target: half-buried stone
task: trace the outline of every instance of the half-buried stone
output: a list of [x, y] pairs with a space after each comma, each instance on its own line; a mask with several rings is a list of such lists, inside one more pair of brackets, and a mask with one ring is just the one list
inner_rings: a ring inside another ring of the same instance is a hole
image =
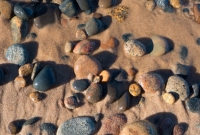
[[95, 103], [101, 100], [103, 94], [103, 90], [101, 85], [97, 83], [92, 83], [88, 88], [85, 96], [87, 101], [91, 103]]
[[102, 21], [96, 18], [93, 17], [89, 20], [88, 20], [85, 26], [85, 30], [88, 36], [90, 36], [94, 35], [98, 33], [102, 30], [103, 30], [104, 26], [102, 22], [100, 22]]
[[36, 90], [40, 91], [44, 91], [42, 92], [49, 90], [55, 83], [56, 82], [55, 71], [52, 66], [48, 65], [44, 67], [38, 74], [33, 81], [33, 86]]
[[188, 98], [190, 94], [190, 90], [188, 85], [186, 81], [182, 78], [176, 75], [169, 77], [168, 82], [167, 80], [166, 88], [165, 88], [167, 92], [174, 92], [178, 94], [180, 99], [183, 101], [184, 101]]
[[89, 117], [80, 116], [80, 117], [73, 118], [66, 121], [60, 125], [57, 131], [57, 134], [55, 135], [92, 135], [94, 133], [95, 129], [95, 125], [96, 123], [93, 118]]
[[169, 5], [169, 0], [155, 0], [157, 6], [163, 9], [166, 9]]
[[99, 3], [98, 4], [100, 8], [108, 8], [112, 6], [113, 2], [114, 1], [116, 0], [99, 0]]
[[87, 78], [88, 75], [90, 74], [94, 75], [98, 75], [102, 70], [102, 68], [100, 64], [96, 59], [89, 55], [82, 55], [82, 57], [81, 55], [75, 63], [74, 66], [74, 72], [76, 76], [76, 78], [80, 79]]
[[186, 101], [186, 107], [189, 111], [193, 113], [197, 113], [200, 114], [200, 99], [195, 97], [191, 98]]

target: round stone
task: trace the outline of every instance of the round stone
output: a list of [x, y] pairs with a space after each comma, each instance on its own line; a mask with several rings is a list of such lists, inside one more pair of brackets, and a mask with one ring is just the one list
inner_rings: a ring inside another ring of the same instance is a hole
[[132, 96], [136, 97], [134, 96], [139, 96], [141, 93], [141, 88], [138, 84], [134, 83], [130, 85], [129, 88], [129, 92]]
[[175, 64], [171, 66], [171, 70], [172, 70], [174, 74], [180, 76], [184, 78], [187, 78], [189, 73], [189, 70], [186, 66], [179, 63], [178, 63], [176, 64]]
[[84, 30], [78, 29], [77, 28], [76, 35], [76, 39], [81, 40], [83, 40], [87, 38], [87, 36]]
[[106, 100], [106, 105], [108, 105], [112, 103], [116, 100], [117, 96], [117, 91], [114, 85], [113, 87], [111, 84], [108, 84], [107, 87], [107, 94], [104, 100], [105, 102]]
[[87, 22], [85, 26], [85, 30], [88, 36], [91, 36], [97, 34], [99, 32], [101, 32], [99, 31], [103, 29], [103, 24], [99, 19], [92, 17], [94, 18], [92, 18], [89, 20]]
[[86, 54], [91, 54], [93, 51], [95, 47], [95, 43], [88, 40], [85, 40], [81, 41], [77, 44], [73, 50], [74, 53], [79, 54], [83, 54], [81, 55]]
[[80, 80], [75, 80], [72, 85], [74, 89], [80, 92], [81, 92], [87, 89], [89, 85], [89, 83], [87, 79], [78, 79]]
[[170, 93], [166, 93], [162, 95], [163, 98], [166, 103], [170, 104], [174, 104], [175, 101], [175, 97]]
[[91, 103], [95, 103], [101, 100], [103, 94], [103, 90], [101, 85], [97, 83], [92, 83], [88, 88], [86, 93], [85, 96], [87, 101]]
[[143, 56], [145, 54], [146, 50], [145, 46], [140, 42], [136, 40], [132, 39], [133, 40], [128, 40], [128, 41], [124, 43], [124, 50], [125, 54], [132, 56]]
[[155, 93], [155, 92], [164, 90], [165, 86], [164, 80], [163, 79], [159, 74], [153, 73], [147, 73], [143, 74], [142, 76], [140, 76], [139, 80], [139, 84], [141, 85], [145, 92], [150, 93]]
[[182, 6], [181, 3], [182, 5], [181, 1], [183, 0], [170, 0], [170, 4], [175, 8], [180, 8]]
[[67, 53], [72, 52], [72, 51], [74, 48], [74, 44], [72, 42], [68, 41], [67, 41], [64, 46], [64, 51]]
[[17, 89], [24, 88], [26, 85], [26, 80], [22, 77], [19, 76], [15, 78], [14, 83], [14, 84]]
[[106, 83], [110, 81], [111, 75], [109, 71], [105, 70], [103, 70], [99, 75], [101, 78], [101, 82]]
[[42, 100], [42, 96], [40, 92], [34, 91], [35, 92], [31, 92], [29, 96], [29, 97], [32, 101], [36, 103]]
[[71, 97], [67, 97], [64, 101], [65, 107], [69, 109], [74, 109], [78, 106], [78, 102], [75, 96], [69, 96]]
[[53, 125], [55, 124], [49, 123], [42, 123], [44, 124], [40, 125], [40, 128], [42, 132], [45, 132], [49, 135], [55, 135], [56, 134], [57, 126]]
[[96, 75], [100, 73], [102, 70], [102, 68], [100, 64], [96, 59], [89, 55], [83, 55], [82, 57], [81, 55], [75, 63], [74, 66], [74, 72], [76, 76], [78, 79], [87, 78], [87, 76], [91, 73], [92, 75]]
[[57, 131], [57, 134], [55, 135], [76, 135], [74, 134], [79, 135], [90, 135], [94, 133], [95, 129], [95, 122], [92, 118], [88, 117], [75, 117], [77, 118], [73, 118], [66, 121], [60, 125]]
[[184, 127], [182, 125], [179, 124], [175, 125], [175, 126], [173, 130], [173, 135], [184, 135], [185, 131]]
[[10, 19], [11, 18], [12, 10], [13, 8], [11, 3], [9, 2], [11, 1], [0, 1], [0, 17], [1, 17], [5, 19]]
[[98, 4], [100, 8], [108, 8], [112, 6], [112, 1], [114, 0], [99, 0], [99, 3]]
[[141, 121], [136, 121], [132, 123], [125, 126], [120, 133], [120, 135], [137, 135], [135, 134], [140, 135], [158, 135], [157, 129], [156, 128], [153, 124], [146, 120], [139, 120]]
[[186, 81], [182, 78], [176, 75], [170, 77], [169, 78], [166, 85], [166, 92], [174, 92], [178, 94], [179, 94], [179, 98], [183, 101], [187, 99], [188, 98], [190, 94], [190, 90], [188, 85]]
[[26, 49], [20, 44], [15, 44], [11, 46], [7, 49], [6, 54], [6, 58], [9, 62], [14, 63], [19, 65], [23, 65], [27, 62], [28, 58], [28, 53]]
[[192, 98], [191, 98], [187, 100], [186, 101], [186, 107], [189, 111], [193, 113], [197, 113], [200, 114], [200, 99], [195, 97], [194, 97]]
[[19, 131], [20, 130], [14, 122], [10, 122], [8, 125], [8, 128], [7, 129], [10, 134], [17, 134]]
[[46, 91], [50, 89], [55, 83], [56, 82], [55, 73], [53, 67], [49, 65], [48, 65], [44, 67], [38, 74], [33, 81], [33, 86], [36, 90], [41, 91]]
[[148, 11], [152, 12], [155, 8], [156, 5], [154, 1], [152, 0], [148, 1], [145, 2], [145, 7]]
[[24, 77], [22, 76], [27, 76], [32, 73], [33, 67], [33, 65], [31, 64], [26, 64], [22, 66], [18, 69], [19, 76]]
[[130, 104], [130, 94], [127, 92], [125, 92], [120, 98], [118, 101], [118, 107], [117, 107], [119, 112], [122, 112], [126, 110], [126, 108], [127, 110]]

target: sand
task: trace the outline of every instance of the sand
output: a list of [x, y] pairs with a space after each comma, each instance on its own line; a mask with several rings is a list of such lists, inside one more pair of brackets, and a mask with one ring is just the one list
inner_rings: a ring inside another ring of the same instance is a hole
[[[119, 41], [119, 45], [113, 50], [105, 50], [98, 48], [92, 55], [101, 61], [103, 68], [109, 69], [121, 68], [126, 70], [133, 66], [138, 71], [134, 80], [136, 83], [140, 75], [147, 72], [152, 71], [160, 74], [166, 82], [168, 78], [172, 73], [170, 69], [171, 65], [177, 62], [189, 66], [190, 70], [190, 74], [186, 80], [190, 85], [200, 81], [200, 73], [199, 55], [200, 47], [196, 43], [196, 39], [200, 36], [199, 25], [192, 20], [188, 19], [181, 13], [166, 13], [157, 7], [152, 13], [145, 9], [144, 2], [147, 0], [122, 0], [121, 4], [129, 7], [127, 19], [121, 23], [117, 22], [115, 18], [108, 17], [108, 12], [112, 9], [102, 9], [98, 8], [96, 12], [100, 13], [105, 17], [104, 22], [110, 24], [109, 28], [98, 34], [89, 38], [99, 40], [104, 43], [108, 40], [110, 36], [114, 37]], [[0, 20], [0, 63], [0, 67], [6, 72], [3, 84], [0, 87], [0, 131], [1, 135], [8, 135], [7, 126], [12, 120], [29, 119], [36, 116], [42, 117], [42, 119], [31, 126], [27, 126], [23, 128], [19, 135], [25, 135], [30, 132], [34, 135], [39, 135], [41, 132], [39, 126], [45, 122], [49, 122], [58, 126], [65, 121], [73, 117], [80, 116], [93, 116], [98, 113], [102, 113], [106, 117], [116, 113], [116, 101], [109, 109], [105, 105], [104, 99], [95, 104], [91, 105], [83, 98], [84, 104], [72, 111], [65, 108], [59, 108], [58, 101], [70, 96], [73, 92], [70, 87], [70, 81], [75, 78], [73, 71], [73, 66], [79, 55], [71, 53], [67, 54], [64, 51], [64, 45], [67, 40], [75, 41], [76, 26], [81, 23], [85, 23], [93, 15], [86, 15], [80, 12], [78, 20], [70, 20], [66, 16], [67, 20], [66, 28], [57, 23], [48, 25], [41, 29], [39, 29], [33, 24], [29, 31], [37, 34], [36, 40], [25, 39], [22, 43], [27, 47], [31, 55], [31, 60], [36, 59], [53, 65], [57, 74], [57, 83], [55, 87], [46, 92], [47, 97], [40, 102], [34, 103], [29, 99], [29, 94], [34, 91], [31, 82], [24, 88], [19, 90], [14, 87], [14, 80], [18, 73], [18, 66], [10, 63], [5, 59], [5, 50], [12, 44], [10, 26], [9, 21]], [[138, 120], [142, 120], [148, 118], [156, 124], [153, 119], [157, 117], [159, 122], [167, 115], [173, 115], [175, 123], [185, 123], [188, 127], [185, 135], [195, 135], [200, 134], [200, 129], [196, 128], [200, 122], [199, 115], [189, 112], [185, 107], [185, 103], [180, 100], [176, 101], [175, 105], [170, 105], [164, 102], [161, 95], [155, 94], [150, 94], [142, 93], [145, 98], [145, 104], [138, 103], [138, 98], [131, 98], [131, 108], [124, 112], [128, 119], [128, 123]], [[171, 40], [173, 50], [162, 56], [152, 56], [148, 54], [141, 57], [128, 57], [124, 55], [122, 33], [132, 33], [135, 39], [146, 42], [145, 38], [155, 35], [160, 35]], [[188, 49], [188, 57], [184, 60], [181, 59], [179, 54], [181, 46], [186, 46]], [[120, 90], [125, 92], [131, 82], [126, 82]], [[101, 135], [101, 130], [96, 134]], [[67, 59], [62, 57], [67, 55]]]

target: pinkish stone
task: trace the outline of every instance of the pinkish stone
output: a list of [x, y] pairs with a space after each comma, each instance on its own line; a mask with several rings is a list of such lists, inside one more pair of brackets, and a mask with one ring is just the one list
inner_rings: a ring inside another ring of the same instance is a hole
[[85, 54], [88, 54], [92, 53], [95, 47], [95, 44], [92, 42], [88, 40], [82, 40], [84, 41], [80, 41], [75, 47], [73, 51], [74, 53], [79, 54], [83, 54], [81, 55]]

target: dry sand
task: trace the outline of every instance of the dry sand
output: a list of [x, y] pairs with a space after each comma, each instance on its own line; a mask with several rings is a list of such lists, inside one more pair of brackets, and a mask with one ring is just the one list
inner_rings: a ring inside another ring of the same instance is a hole
[[[200, 46], [196, 45], [196, 40], [200, 35], [200, 25], [186, 18], [180, 13], [166, 13], [157, 7], [152, 13], [145, 9], [144, 2], [147, 0], [122, 0], [121, 4], [129, 7], [129, 13], [127, 18], [124, 22], [120, 23], [113, 18], [108, 17], [111, 22], [108, 29], [90, 38], [100, 40], [103, 44], [108, 40], [110, 36], [114, 37], [119, 40], [119, 46], [114, 50], [103, 50], [100, 48], [93, 53], [93, 56], [99, 59], [103, 63], [105, 68], [120, 68], [127, 69], [131, 67], [137, 68], [138, 72], [134, 80], [137, 82], [140, 75], [150, 71], [154, 71], [158, 73], [167, 81], [167, 78], [172, 74], [170, 70], [171, 64], [178, 62], [190, 66], [190, 74], [186, 81], [190, 85], [200, 81], [200, 69], [199, 58]], [[18, 135], [25, 135], [29, 132], [35, 135], [39, 135], [41, 132], [39, 126], [45, 122], [49, 122], [58, 126], [63, 122], [73, 117], [80, 116], [92, 116], [98, 113], [102, 113], [105, 117], [116, 113], [116, 102], [110, 108], [106, 108], [104, 100], [92, 105], [90, 104], [84, 99], [84, 104], [72, 111], [64, 108], [60, 108], [58, 104], [58, 100], [67, 97], [72, 94], [72, 90], [70, 88], [70, 80], [74, 79], [73, 66], [79, 55], [73, 54], [74, 53], [65, 54], [63, 47], [66, 41], [71, 40], [71, 41], [76, 40], [75, 38], [76, 26], [81, 23], [85, 23], [92, 15], [87, 15], [81, 13], [78, 20], [71, 20], [67, 19], [67, 27], [63, 27], [58, 23], [48, 25], [41, 29], [36, 28], [33, 24], [30, 31], [36, 33], [37, 37], [35, 41], [25, 40], [22, 42], [28, 49], [32, 58], [35, 58], [39, 61], [45, 61], [54, 65], [57, 75], [57, 83], [56, 87], [46, 92], [47, 96], [45, 99], [37, 103], [33, 103], [29, 98], [29, 94], [34, 90], [31, 83], [26, 87], [19, 90], [14, 87], [13, 79], [18, 75], [18, 66], [8, 63], [5, 58], [5, 50], [12, 44], [10, 26], [9, 22], [0, 19], [0, 56], [1, 54], [0, 62], [2, 67], [6, 73], [3, 84], [0, 87], [0, 135], [8, 135], [7, 128], [8, 123], [14, 120], [25, 119], [29, 119], [36, 116], [43, 117], [40, 121], [31, 126], [26, 126]], [[168, 114], [172, 113], [176, 119], [173, 120], [178, 123], [185, 123], [189, 125], [185, 135], [196, 135], [200, 134], [200, 129], [196, 129], [196, 125], [200, 124], [200, 119], [199, 115], [187, 111], [183, 102], [179, 100], [173, 105], [166, 104], [158, 94], [144, 94], [145, 100], [145, 104], [138, 104], [138, 98], [131, 98], [131, 107], [125, 113], [128, 119], [128, 123], [149, 117], [150, 119], [158, 117], [160, 121], [163, 118]], [[134, 57], [130, 58], [125, 56], [123, 50], [122, 33], [132, 33], [135, 39], [140, 39], [144, 42], [144, 38], [149, 37], [153, 34], [163, 36], [169, 38], [173, 43], [173, 50], [165, 55], [157, 57], [147, 54], [142, 57]], [[186, 60], [182, 60], [179, 55], [181, 45], [188, 47], [188, 56]], [[100, 13], [104, 16], [107, 16], [110, 9], [102, 9], [98, 8], [96, 12]], [[127, 90], [129, 82], [122, 87], [123, 90]], [[61, 58], [65, 55], [68, 55], [67, 59]]]

